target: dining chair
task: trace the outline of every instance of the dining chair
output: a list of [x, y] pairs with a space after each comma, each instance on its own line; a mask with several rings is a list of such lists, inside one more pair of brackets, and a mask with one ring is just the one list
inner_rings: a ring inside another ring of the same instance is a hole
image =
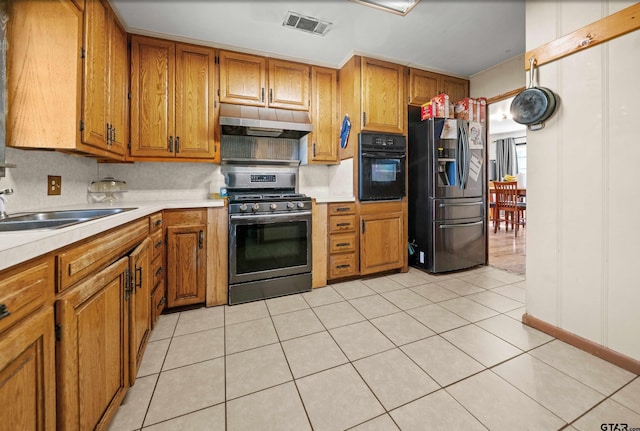
[[[494, 182], [495, 193], [496, 199], [494, 213], [494, 233], [497, 233], [501, 221], [505, 220], [505, 228], [507, 231], [510, 223], [512, 228], [515, 232], [517, 238], [519, 226], [524, 225], [525, 219], [526, 203], [519, 201], [517, 182], [513, 181], [507, 182]], [[500, 213], [504, 213], [504, 219], [500, 218]]]

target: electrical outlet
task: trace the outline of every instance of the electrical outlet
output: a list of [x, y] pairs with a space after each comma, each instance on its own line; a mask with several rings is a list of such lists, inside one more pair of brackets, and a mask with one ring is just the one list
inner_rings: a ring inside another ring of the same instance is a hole
[[53, 176], [49, 175], [48, 177], [47, 184], [47, 194], [50, 195], [60, 195], [61, 193], [61, 176]]

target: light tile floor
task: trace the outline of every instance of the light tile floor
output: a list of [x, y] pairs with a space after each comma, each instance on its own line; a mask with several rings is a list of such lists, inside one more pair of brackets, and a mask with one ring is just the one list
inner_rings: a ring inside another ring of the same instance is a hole
[[412, 268], [409, 272], [336, 284], [302, 294], [232, 306], [204, 308], [161, 316], [150, 338], [136, 384], [130, 388], [110, 427], [109, 431], [156, 430], [294, 430], [517, 430], [601, 430], [601, 424], [624, 423], [640, 429], [640, 377], [519, 323], [524, 310], [524, 278], [489, 266], [455, 274], [434, 276]]

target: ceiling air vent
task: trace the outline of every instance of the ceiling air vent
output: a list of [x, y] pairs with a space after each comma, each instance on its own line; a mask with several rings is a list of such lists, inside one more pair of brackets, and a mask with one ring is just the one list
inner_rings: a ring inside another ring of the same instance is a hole
[[282, 26], [293, 28], [310, 33], [321, 35], [325, 35], [331, 27], [333, 23], [308, 16], [301, 15], [301, 14], [289, 11], [286, 15]]

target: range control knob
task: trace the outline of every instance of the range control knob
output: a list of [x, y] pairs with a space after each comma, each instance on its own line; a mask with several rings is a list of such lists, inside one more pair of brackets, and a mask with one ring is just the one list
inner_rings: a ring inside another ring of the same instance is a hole
[[294, 203], [292, 202], [288, 202], [286, 206], [287, 206], [287, 209], [293, 209], [294, 207]]
[[300, 202], [302, 201], [298, 202], [297, 203], [297, 207], [300, 208], [304, 208], [304, 202]]
[[276, 210], [277, 208], [277, 204], [273, 203], [271, 204], [270, 205], [270, 209], [272, 210]]
[[240, 204], [239, 209], [242, 212], [246, 211], [248, 207], [247, 206], [244, 202], [243, 204]]
[[260, 207], [258, 203], [254, 203], [252, 206], [252, 211], [258, 211]]

